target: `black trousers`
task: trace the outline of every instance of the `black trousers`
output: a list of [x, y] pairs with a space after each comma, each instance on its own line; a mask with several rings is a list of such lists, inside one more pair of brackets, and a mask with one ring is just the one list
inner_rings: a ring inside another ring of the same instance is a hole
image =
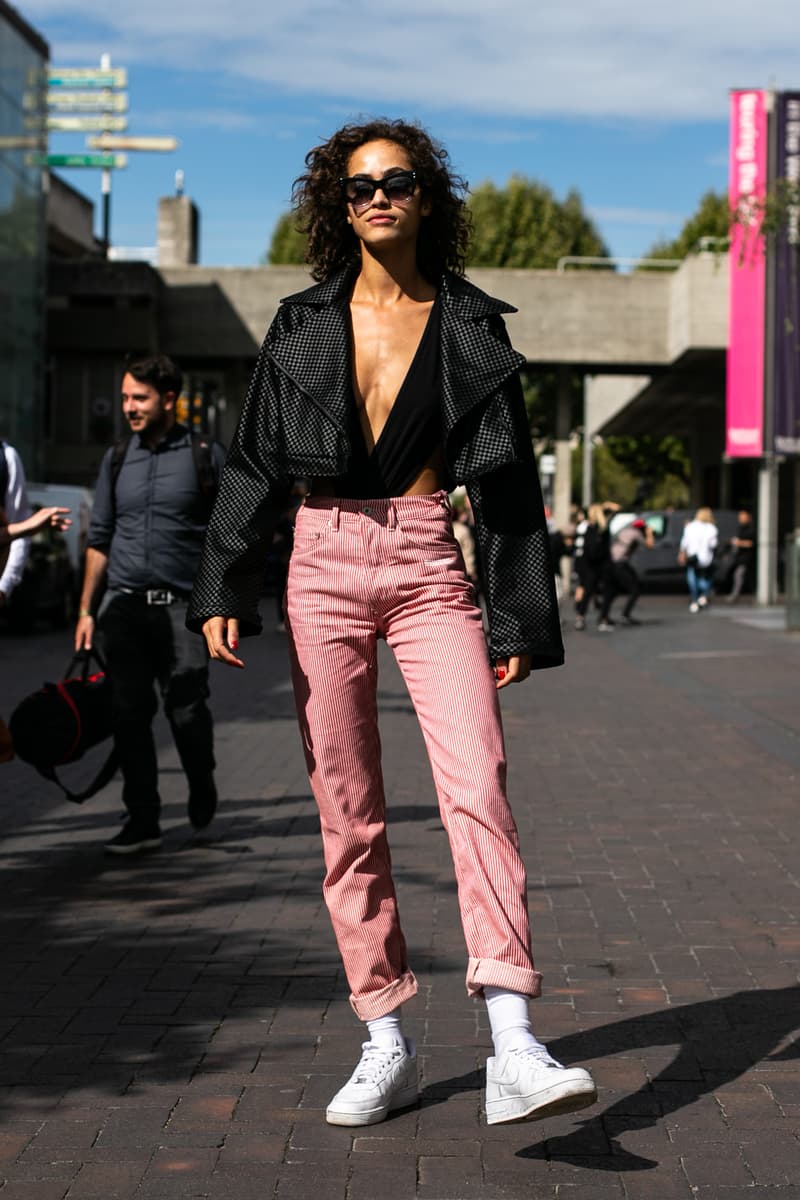
[[145, 825], [157, 824], [159, 815], [158, 768], [152, 722], [157, 710], [156, 685], [162, 698], [164, 708], [190, 789], [206, 782], [214, 769], [212, 716], [208, 704], [208, 655], [205, 641], [185, 628], [187, 601], [160, 606], [147, 604], [143, 597], [112, 591], [106, 594], [99, 616], [99, 627], [111, 685], [113, 735], [123, 778], [123, 801], [132, 819]]
[[600, 617], [600, 621], [608, 619], [611, 606], [617, 595], [624, 593], [628, 596], [623, 612], [623, 617], [629, 617], [641, 593], [641, 587], [637, 574], [627, 561], [611, 562], [604, 590], [603, 605]]

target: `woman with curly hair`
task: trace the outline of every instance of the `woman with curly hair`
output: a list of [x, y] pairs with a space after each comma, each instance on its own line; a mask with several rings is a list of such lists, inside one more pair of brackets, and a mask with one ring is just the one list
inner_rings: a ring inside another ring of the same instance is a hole
[[[240, 669], [239, 638], [261, 629], [256, 605], [270, 532], [296, 474], [311, 478], [311, 489], [298, 514], [286, 593], [286, 618], [295, 697], [310, 781], [320, 814], [326, 871], [323, 889], [351, 992], [351, 1005], [369, 1031], [357, 1069], [328, 1105], [327, 1120], [334, 1125], [371, 1125], [418, 1098], [416, 1050], [401, 1028], [401, 1006], [418, 991], [402, 933], [387, 841], [377, 713], [377, 640], [383, 637], [396, 655], [422, 728], [454, 861], [468, 957], [466, 991], [487, 1001], [495, 1054], [487, 1063], [487, 1120], [493, 1124], [582, 1108], [597, 1096], [588, 1072], [556, 1063], [531, 1032], [528, 1004], [542, 986], [531, 955], [525, 872], [506, 794], [506, 766], [497, 691], [564, 660], [545, 520], [518, 374], [524, 359], [510, 348], [501, 314], [513, 309], [481, 292], [462, 277], [469, 230], [462, 182], [450, 171], [447, 154], [417, 124], [376, 120], [345, 127], [310, 152], [293, 192], [316, 286], [284, 300], [263, 344], [222, 480], [189, 613], [189, 626], [205, 634], [212, 657]], [[454, 536], [448, 492], [464, 483], [472, 505], [488, 610], [489, 640]]]

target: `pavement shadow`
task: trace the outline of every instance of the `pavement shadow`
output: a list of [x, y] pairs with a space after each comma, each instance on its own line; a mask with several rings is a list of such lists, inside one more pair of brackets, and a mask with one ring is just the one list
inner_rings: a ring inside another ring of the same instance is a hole
[[[183, 838], [174, 849], [130, 860], [110, 859], [85, 839], [89, 826], [107, 831], [108, 815], [80, 813], [81, 840], [53, 846], [54, 820], [50, 815], [29, 824], [30, 844], [5, 848], [3, 902], [0, 915], [0, 1122], [17, 1119], [21, 1111], [40, 1111], [67, 1096], [76, 1104], [96, 1102], [96, 1098], [132, 1096], [162, 1083], [192, 1080], [198, 1073], [251, 1072], [287, 1048], [305, 1062], [313, 1057], [320, 1022], [330, 1003], [344, 1004], [347, 994], [333, 944], [320, 946], [307, 937], [308, 921], [298, 929], [281, 917], [284, 905], [302, 907], [320, 893], [321, 857], [300, 838], [285, 840], [277, 828], [268, 836], [246, 817], [252, 848], [232, 870], [230, 847]], [[287, 1040], [270, 1034], [270, 1022], [277, 1011], [298, 1035]], [[248, 904], [252, 915], [240, 920]]]

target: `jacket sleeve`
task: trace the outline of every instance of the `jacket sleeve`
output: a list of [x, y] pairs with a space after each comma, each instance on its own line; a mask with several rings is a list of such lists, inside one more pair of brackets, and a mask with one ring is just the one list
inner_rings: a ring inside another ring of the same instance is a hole
[[265, 564], [277, 518], [288, 502], [291, 480], [278, 466], [276, 431], [277, 387], [268, 351], [269, 333], [259, 355], [227, 458], [206, 534], [200, 566], [188, 610], [186, 624], [191, 631], [200, 632], [205, 621], [213, 616], [235, 617], [239, 620], [241, 637], [259, 633], [263, 624], [257, 610], [263, 589]]
[[492, 660], [527, 652], [534, 669], [557, 666], [565, 661], [552, 558], [541, 490], [518, 374], [504, 384], [508, 412], [514, 427], [514, 440], [521, 449], [519, 459], [466, 482], [474, 515], [476, 536], [489, 619], [489, 649]]

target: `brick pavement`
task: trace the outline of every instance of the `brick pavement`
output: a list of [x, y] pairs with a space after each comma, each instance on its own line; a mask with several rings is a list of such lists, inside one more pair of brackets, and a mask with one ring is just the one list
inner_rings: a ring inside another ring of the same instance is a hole
[[[248, 671], [214, 671], [222, 807], [206, 836], [190, 835], [177, 759], [161, 724], [166, 839], [163, 852], [136, 862], [105, 860], [98, 847], [119, 813], [118, 783], [80, 809], [69, 805], [22, 763], [0, 766], [3, 889], [0, 1010], [0, 1200], [171, 1200], [182, 1196], [232, 1200], [552, 1200], [800, 1199], [800, 893], [797, 812], [800, 767], [799, 638], [750, 627], [717, 612], [690, 618], [678, 597], [644, 597], [641, 629], [568, 635], [568, 665], [503, 696], [513, 799], [529, 873], [537, 964], [545, 973], [546, 995], [535, 1007], [536, 1029], [560, 1058], [590, 1065], [600, 1086], [600, 1103], [577, 1118], [488, 1129], [481, 1118], [481, 1068], [490, 1045], [483, 1010], [463, 993], [464, 955], [449, 859], [415, 722], [394, 665], [384, 658], [381, 681], [391, 834], [404, 925], [421, 988], [408, 1025], [420, 1048], [423, 1090], [419, 1107], [371, 1128], [350, 1131], [325, 1125], [324, 1105], [354, 1064], [360, 1038], [320, 897], [319, 834], [293, 721], [282, 637], [272, 633], [247, 645]], [[69, 653], [62, 635], [42, 634], [29, 642], [0, 637], [3, 707], [61, 669]]]

